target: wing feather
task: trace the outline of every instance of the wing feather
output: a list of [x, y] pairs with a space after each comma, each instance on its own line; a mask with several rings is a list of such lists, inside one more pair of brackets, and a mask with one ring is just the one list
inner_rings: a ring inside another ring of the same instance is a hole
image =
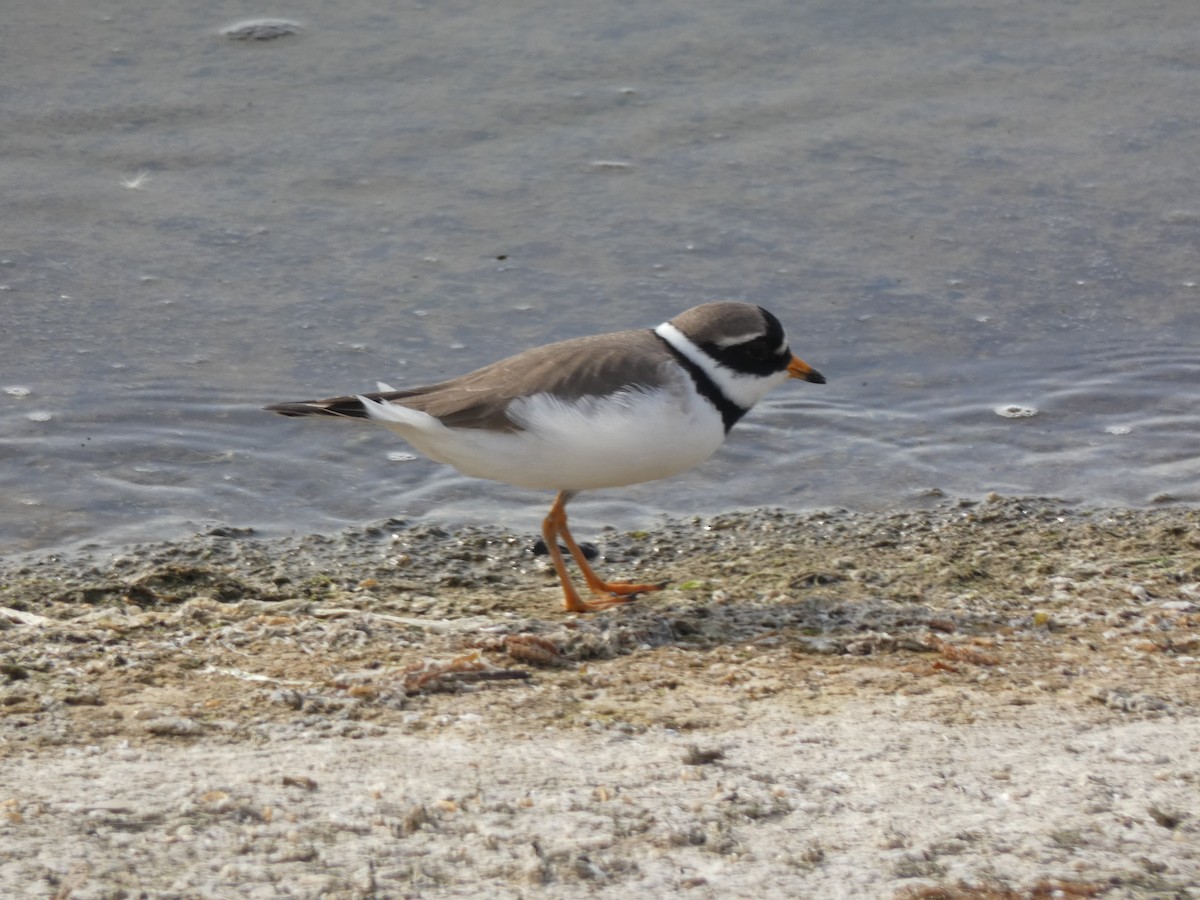
[[[363, 394], [367, 399], [400, 405], [424, 412], [455, 428], [476, 428], [510, 432], [523, 430], [507, 413], [512, 400], [533, 394], [547, 394], [569, 401], [589, 396], [602, 396], [663, 382], [663, 366], [672, 360], [659, 337], [647, 329], [581, 337], [533, 348], [451, 380], [406, 390], [392, 390]], [[368, 418], [367, 411], [356, 395], [316, 401], [280, 404], [266, 408], [289, 416], [322, 415]]]

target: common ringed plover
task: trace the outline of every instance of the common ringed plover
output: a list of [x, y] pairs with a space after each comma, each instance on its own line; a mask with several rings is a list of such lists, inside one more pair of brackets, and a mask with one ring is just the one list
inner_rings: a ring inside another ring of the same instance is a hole
[[[665, 585], [604, 581], [595, 574], [568, 528], [566, 505], [578, 492], [661, 479], [696, 466], [714, 454], [736, 422], [777, 385], [792, 377], [823, 385], [825, 377], [791, 353], [784, 330], [775, 316], [758, 306], [737, 302], [713, 302], [694, 307], [657, 327], [575, 338], [533, 348], [459, 377], [428, 386], [273, 405], [265, 409], [287, 416], [331, 416], [375, 421], [397, 433], [420, 452], [465, 474], [522, 487], [557, 490], [556, 499], [541, 529], [564, 592], [564, 608], [575, 613], [596, 610], [630, 601], [636, 595]], [[558, 541], [561, 536], [595, 598], [584, 601], [571, 581]]]

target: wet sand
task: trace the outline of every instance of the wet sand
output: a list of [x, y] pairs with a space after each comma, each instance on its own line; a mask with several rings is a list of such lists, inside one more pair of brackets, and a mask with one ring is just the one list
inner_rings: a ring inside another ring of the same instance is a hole
[[877, 514], [751, 512], [598, 537], [603, 572], [673, 582], [668, 589], [605, 613], [566, 615], [553, 576], [527, 536], [476, 528], [455, 532], [393, 520], [335, 535], [266, 541], [234, 528], [179, 542], [0, 563], [0, 885], [8, 896], [108, 897], [144, 891], [146, 896], [606, 896], [686, 890], [690, 896], [1189, 897], [1199, 888], [1200, 516], [1195, 509], [1076, 510], [1052, 501], [995, 498], [979, 503], [946, 500], [933, 511]]

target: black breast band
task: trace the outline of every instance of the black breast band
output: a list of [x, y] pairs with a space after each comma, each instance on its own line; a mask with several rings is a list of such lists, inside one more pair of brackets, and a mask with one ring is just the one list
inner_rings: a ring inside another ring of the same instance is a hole
[[673, 357], [688, 373], [692, 379], [698, 392], [711, 403], [721, 415], [725, 432], [728, 433], [731, 429], [748, 410], [742, 408], [729, 399], [707, 373], [664, 338], [656, 333], [656, 335]]

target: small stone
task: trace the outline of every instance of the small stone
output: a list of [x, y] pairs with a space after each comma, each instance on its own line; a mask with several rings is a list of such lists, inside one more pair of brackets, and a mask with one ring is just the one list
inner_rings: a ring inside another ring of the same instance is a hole
[[169, 717], [157, 718], [147, 724], [146, 729], [149, 733], [164, 736], [174, 736], [191, 737], [203, 734], [205, 729], [199, 722], [187, 717], [173, 716]]
[[1017, 404], [1008, 404], [995, 407], [993, 411], [999, 416], [1007, 418], [1024, 418], [1036, 416], [1039, 412], [1038, 408], [1031, 406], [1025, 406]]
[[300, 24], [292, 20], [263, 18], [239, 21], [224, 27], [219, 31], [221, 35], [232, 40], [249, 41], [267, 41], [298, 34], [303, 29]]

